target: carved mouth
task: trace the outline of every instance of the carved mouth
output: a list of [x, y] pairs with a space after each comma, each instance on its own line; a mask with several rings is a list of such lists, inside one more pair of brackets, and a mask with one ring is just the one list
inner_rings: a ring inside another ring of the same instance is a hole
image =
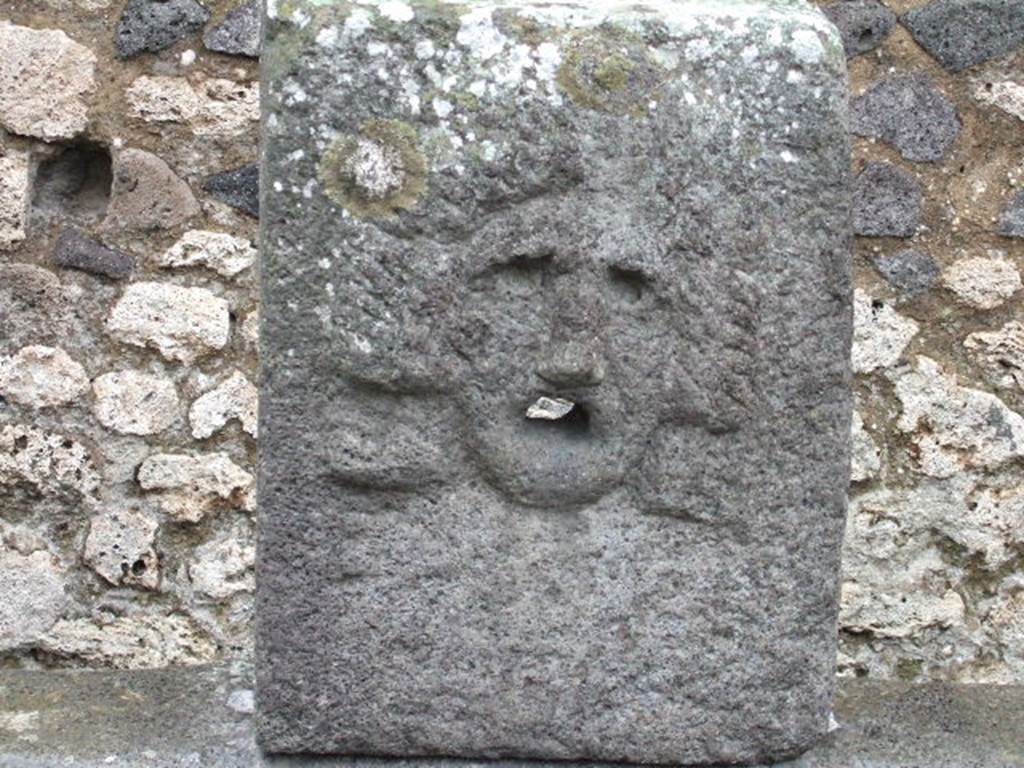
[[534, 401], [527, 409], [526, 418], [530, 423], [542, 427], [553, 428], [566, 433], [577, 435], [581, 435], [590, 431], [590, 413], [585, 404], [564, 398], [541, 396]]

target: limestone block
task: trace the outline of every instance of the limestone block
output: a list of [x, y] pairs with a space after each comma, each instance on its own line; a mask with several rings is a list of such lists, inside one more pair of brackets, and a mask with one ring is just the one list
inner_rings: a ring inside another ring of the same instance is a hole
[[98, 421], [104, 426], [120, 434], [145, 435], [156, 434], [168, 428], [178, 420], [181, 414], [180, 402], [174, 382], [165, 377], [132, 370], [105, 373], [94, 381], [93, 388], [95, 398], [94, 412]]
[[163, 283], [140, 282], [128, 286], [112, 310], [106, 324], [107, 333], [120, 341], [135, 346], [156, 348], [166, 359], [191, 364], [201, 357], [224, 347], [227, 343], [230, 331], [228, 302], [204, 288], [189, 288]]
[[85, 542], [83, 556], [85, 560], [103, 579], [114, 585], [135, 585], [154, 590], [159, 584], [160, 578], [159, 563], [154, 543], [158, 525], [157, 521], [144, 513], [129, 509], [104, 511], [94, 517], [90, 523], [88, 535]]
[[10, 146], [0, 147], [0, 251], [9, 250], [25, 239], [31, 195], [31, 162], [30, 153]]
[[798, 2], [690, 2], [586, 3], [532, 0], [456, 4], [373, 0], [357, 4], [296, 0], [270, 5], [266, 21], [261, 266], [261, 547], [257, 582], [260, 739], [269, 751], [665, 763], [768, 762], [804, 749], [828, 728], [840, 542], [849, 477], [851, 296], [849, 159], [844, 51], [834, 28], [817, 10]]
[[242, 542], [250, 537], [237, 532], [202, 545], [195, 550], [194, 557], [188, 567], [188, 574], [193, 587], [202, 594], [219, 601], [225, 600], [240, 592], [252, 592], [254, 588], [253, 567], [255, 563], [255, 547]]
[[5, 399], [37, 409], [64, 405], [75, 402], [89, 390], [89, 380], [84, 368], [62, 349], [38, 345], [23, 347], [13, 356], [0, 356], [0, 393]]
[[103, 225], [109, 232], [120, 229], [146, 231], [174, 228], [200, 213], [200, 207], [187, 183], [175, 174], [165, 161], [153, 154], [142, 150], [129, 148], [118, 151], [114, 157], [111, 199]]
[[256, 250], [250, 241], [224, 233], [199, 230], [192, 230], [185, 233], [170, 249], [154, 257], [153, 262], [159, 266], [170, 268], [197, 266], [206, 267], [225, 277], [233, 277], [252, 266], [257, 256]]
[[70, 493], [80, 497], [92, 496], [99, 487], [99, 476], [92, 462], [89, 451], [83, 444], [64, 435], [21, 424], [0, 425], [0, 486], [29, 485], [39, 493], [50, 495]]
[[82, 665], [123, 669], [141, 669], [202, 664], [212, 661], [216, 654], [216, 646], [194, 622], [181, 615], [141, 615], [113, 619], [102, 624], [86, 619], [59, 620], [41, 639], [40, 648], [54, 657]]
[[39, 30], [0, 21], [0, 49], [5, 53], [0, 60], [0, 126], [13, 133], [50, 141], [71, 138], [82, 132], [87, 125], [88, 97], [94, 89], [95, 53], [71, 39], [63, 31], [46, 29]]
[[190, 408], [189, 416], [193, 437], [200, 439], [208, 438], [222, 428], [231, 420], [238, 420], [244, 430], [253, 437], [257, 437], [257, 420], [258, 392], [255, 386], [239, 371], [235, 371], [230, 377], [213, 389], [199, 397]]
[[216, 78], [199, 80], [194, 84], [184, 77], [142, 75], [125, 91], [130, 114], [147, 122], [174, 122], [186, 124], [197, 136], [236, 135], [251, 127], [259, 117], [259, 91], [257, 83], [239, 83], [229, 80]]
[[902, 357], [904, 350], [919, 330], [919, 325], [912, 319], [902, 316], [882, 301], [875, 299], [859, 289], [855, 291], [854, 306], [854, 336], [852, 352], [853, 370], [858, 373], [869, 373], [878, 369], [892, 366]]
[[253, 477], [232, 461], [226, 454], [220, 452], [195, 456], [180, 454], [155, 454], [148, 457], [139, 468], [138, 481], [143, 490], [159, 492], [160, 504], [163, 511], [179, 522], [197, 522], [220, 501], [236, 507], [244, 507], [246, 503], [246, 494], [253, 482]]
[[0, 595], [0, 652], [32, 644], [48, 631], [60, 616], [68, 601], [64, 589], [64, 573], [56, 559], [47, 551], [37, 551], [25, 554], [6, 549], [0, 544], [0, 582], [4, 585]]
[[1015, 264], [1000, 253], [994, 253], [987, 257], [972, 257], [962, 258], [943, 271], [941, 278], [943, 284], [963, 302], [978, 309], [985, 310], [993, 309], [1003, 304], [1022, 287], [1021, 275]]

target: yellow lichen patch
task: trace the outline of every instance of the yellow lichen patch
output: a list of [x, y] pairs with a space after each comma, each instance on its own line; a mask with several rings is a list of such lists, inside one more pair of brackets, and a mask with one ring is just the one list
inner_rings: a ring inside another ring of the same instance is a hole
[[650, 100], [656, 97], [666, 74], [648, 55], [644, 43], [633, 35], [619, 29], [603, 29], [581, 35], [570, 41], [563, 52], [564, 58], [557, 75], [557, 82], [564, 92], [576, 103], [587, 108], [618, 114], [644, 115]]
[[320, 182], [328, 197], [357, 217], [364, 218], [395, 216], [400, 210], [412, 208], [426, 187], [427, 162], [418, 146], [416, 132], [410, 125], [399, 121], [374, 119], [361, 124], [358, 135], [343, 137], [333, 142], [321, 158], [318, 175]]

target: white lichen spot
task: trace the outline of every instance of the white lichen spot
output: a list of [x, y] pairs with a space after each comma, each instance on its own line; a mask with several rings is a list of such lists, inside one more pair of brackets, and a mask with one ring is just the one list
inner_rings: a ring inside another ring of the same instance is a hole
[[397, 0], [388, 0], [379, 5], [378, 8], [381, 15], [393, 21], [402, 23], [410, 21], [414, 18], [414, 13], [411, 7], [405, 3]]
[[346, 20], [344, 26], [344, 33], [348, 38], [356, 37], [361, 35], [372, 26], [372, 18], [369, 12], [363, 9], [355, 9], [350, 14]]
[[445, 119], [452, 113], [453, 109], [452, 103], [444, 99], [434, 97], [432, 104], [435, 114], [441, 119]]
[[317, 33], [315, 40], [316, 44], [322, 47], [332, 47], [338, 41], [339, 31], [336, 26], [330, 26], [322, 29]]
[[487, 88], [487, 83], [482, 80], [476, 80], [469, 85], [467, 89], [471, 94], [479, 98], [483, 96]]
[[461, 18], [459, 31], [456, 37], [457, 42], [471, 53], [474, 57], [486, 62], [502, 53], [509, 39], [494, 25], [492, 16], [493, 8], [488, 7], [471, 10]]
[[783, 150], [778, 154], [781, 160], [786, 163], [793, 163], [797, 162], [796, 156], [792, 154], [789, 150]]
[[372, 41], [366, 45], [366, 50], [369, 55], [373, 57], [384, 56], [390, 54], [390, 47], [386, 44], [375, 41]]
[[815, 63], [821, 60], [824, 53], [824, 49], [820, 38], [817, 32], [810, 30], [797, 30], [792, 33], [791, 44], [792, 50], [798, 61], [806, 63]]
[[400, 151], [394, 147], [366, 139], [360, 139], [354, 151], [346, 164], [346, 171], [365, 196], [374, 200], [383, 200], [396, 193], [402, 188], [406, 177]]
[[788, 83], [793, 84], [797, 84], [803, 81], [805, 78], [804, 74], [798, 69], [792, 69], [788, 71], [786, 79]]
[[418, 41], [415, 46], [415, 54], [418, 59], [427, 59], [434, 57], [436, 50], [432, 41], [428, 39], [423, 39], [425, 40]]

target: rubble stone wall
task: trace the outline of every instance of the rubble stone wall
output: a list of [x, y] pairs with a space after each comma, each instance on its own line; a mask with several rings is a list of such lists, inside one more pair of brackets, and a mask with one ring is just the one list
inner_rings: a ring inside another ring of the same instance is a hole
[[[144, 668], [201, 663], [250, 653], [254, 548], [257, 376], [258, 0], [7, 0], [0, 4], [0, 584], [0, 665]], [[844, 36], [851, 78], [851, 130], [854, 134], [857, 406], [841, 621], [840, 671], [846, 675], [1024, 683], [1024, 316], [1024, 0], [841, 0], [822, 4]]]

